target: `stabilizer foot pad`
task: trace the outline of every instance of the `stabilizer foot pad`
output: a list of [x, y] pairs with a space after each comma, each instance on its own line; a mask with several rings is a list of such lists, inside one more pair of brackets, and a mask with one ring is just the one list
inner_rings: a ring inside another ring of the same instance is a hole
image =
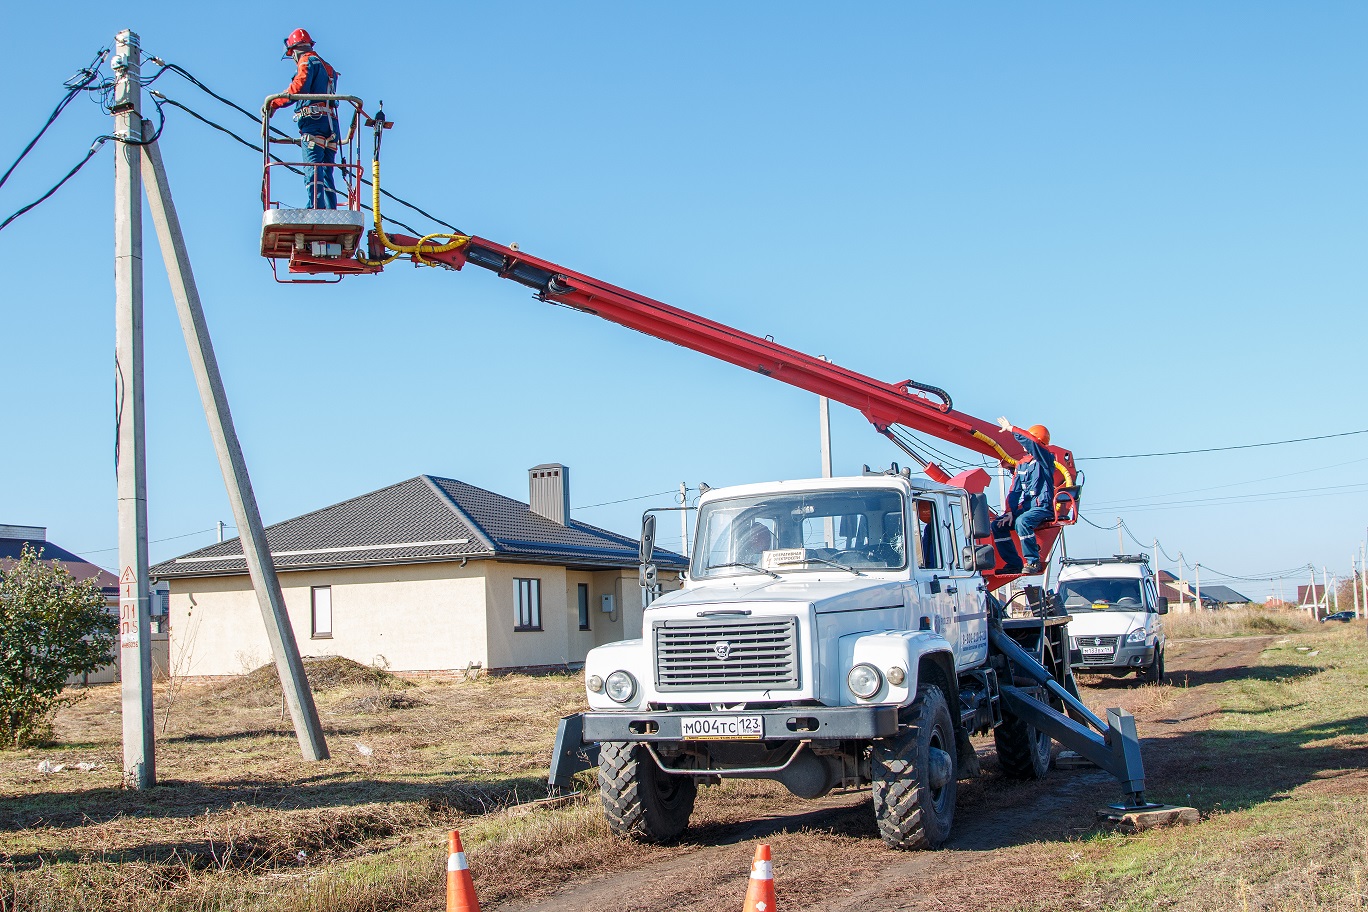
[[1098, 819], [1124, 833], [1136, 833], [1161, 827], [1200, 823], [1200, 814], [1195, 808], [1182, 806], [1158, 805], [1146, 809], [1128, 810], [1109, 807], [1098, 811]]

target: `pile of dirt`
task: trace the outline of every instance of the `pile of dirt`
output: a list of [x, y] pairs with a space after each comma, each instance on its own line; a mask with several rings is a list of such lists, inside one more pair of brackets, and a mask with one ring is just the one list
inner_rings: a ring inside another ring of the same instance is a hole
[[[341, 656], [303, 658], [306, 676], [314, 692], [347, 687], [368, 687], [379, 691], [404, 689], [414, 687], [412, 683], [376, 666], [366, 665]], [[278, 695], [281, 691], [279, 676], [274, 663], [267, 663], [238, 678], [219, 685], [220, 694], [226, 696], [261, 695]]]

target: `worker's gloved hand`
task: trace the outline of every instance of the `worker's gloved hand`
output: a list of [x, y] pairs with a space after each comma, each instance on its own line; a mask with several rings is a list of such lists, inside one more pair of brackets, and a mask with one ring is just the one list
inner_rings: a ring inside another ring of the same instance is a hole
[[1006, 432], [1011, 432], [1013, 425], [1005, 416], [998, 418], [998, 425]]

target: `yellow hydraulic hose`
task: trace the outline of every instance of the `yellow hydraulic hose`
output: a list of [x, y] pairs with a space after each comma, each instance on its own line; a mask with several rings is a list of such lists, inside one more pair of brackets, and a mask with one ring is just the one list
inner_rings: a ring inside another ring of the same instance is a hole
[[1001, 461], [1009, 467], [1016, 467], [1017, 461], [1008, 455], [995, 440], [980, 431], [974, 430], [972, 436], [976, 439], [990, 446], [998, 455]]
[[[412, 256], [415, 262], [424, 263], [423, 255], [447, 252], [458, 248], [469, 242], [469, 236], [449, 233], [437, 233], [425, 235], [412, 245], [396, 245], [388, 237], [383, 229], [380, 208], [380, 168], [378, 159], [372, 162], [372, 209], [375, 234], [386, 249], [394, 252], [393, 256], [377, 261], [365, 261], [369, 265], [384, 266], [406, 254]], [[429, 240], [446, 238], [445, 243], [429, 244]]]

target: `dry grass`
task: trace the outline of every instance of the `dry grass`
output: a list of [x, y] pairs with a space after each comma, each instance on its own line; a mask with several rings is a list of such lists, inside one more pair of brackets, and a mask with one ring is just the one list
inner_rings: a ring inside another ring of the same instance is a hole
[[1070, 906], [1124, 910], [1174, 909], [1323, 910], [1361, 910], [1368, 905], [1368, 736], [1368, 666], [1364, 666], [1361, 630], [1318, 627], [1313, 633], [1273, 641], [1262, 652], [1258, 667], [1222, 683], [1218, 709], [1207, 729], [1195, 732], [1183, 744], [1189, 758], [1182, 773], [1189, 800], [1204, 813], [1201, 825], [1128, 837], [1109, 835], [1051, 849], [1047, 856], [1066, 867]]
[[1231, 608], [1218, 610], [1205, 610], [1189, 612], [1172, 612], [1164, 618], [1164, 626], [1169, 638], [1204, 638], [1280, 634], [1308, 631], [1320, 626], [1303, 612], [1273, 611], [1257, 608]]
[[[732, 781], [702, 790], [688, 839], [676, 847], [646, 847], [611, 835], [592, 796], [540, 806], [555, 717], [580, 708], [582, 686], [577, 676], [503, 677], [462, 683], [390, 680], [363, 666], [339, 666], [334, 677], [319, 676], [317, 697], [334, 758], [321, 764], [302, 763], [271, 676], [183, 688], [157, 747], [162, 786], [145, 796], [120, 792], [118, 691], [94, 687], [88, 700], [57, 717], [57, 747], [0, 754], [0, 890], [2, 912], [218, 912], [371, 912], [441, 908], [443, 831], [461, 828], [485, 909], [507, 908], [594, 875], [642, 871], [660, 889], [632, 900], [610, 879], [601, 887], [611, 908], [724, 910], [738, 905], [750, 846], [727, 844], [754, 820], [781, 813], [789, 830], [771, 836], [793, 907], [817, 907], [901, 883], [897, 908], [973, 909], [991, 894], [996, 908], [1217, 909], [1246, 897], [1248, 909], [1351, 909], [1362, 893], [1368, 829], [1368, 756], [1368, 674], [1361, 661], [1361, 631], [1318, 629], [1267, 642], [1259, 668], [1226, 670], [1158, 686], [1106, 680], [1084, 692], [1090, 705], [1123, 705], [1144, 720], [1196, 719], [1166, 728], [1178, 740], [1146, 752], [1159, 797], [1177, 781], [1208, 819], [1187, 831], [1036, 842], [1059, 813], [1036, 807], [1040, 786], [989, 779], [961, 784], [962, 826], [986, 818], [1028, 834], [1017, 845], [987, 853], [937, 853], [913, 872], [916, 857], [884, 850], [874, 831], [869, 805], [857, 796], [824, 816], [769, 782]], [[43, 760], [102, 763], [92, 772], [37, 773]], [[1229, 644], [1182, 646], [1226, 651]], [[888, 904], [871, 894], [868, 908]]]

